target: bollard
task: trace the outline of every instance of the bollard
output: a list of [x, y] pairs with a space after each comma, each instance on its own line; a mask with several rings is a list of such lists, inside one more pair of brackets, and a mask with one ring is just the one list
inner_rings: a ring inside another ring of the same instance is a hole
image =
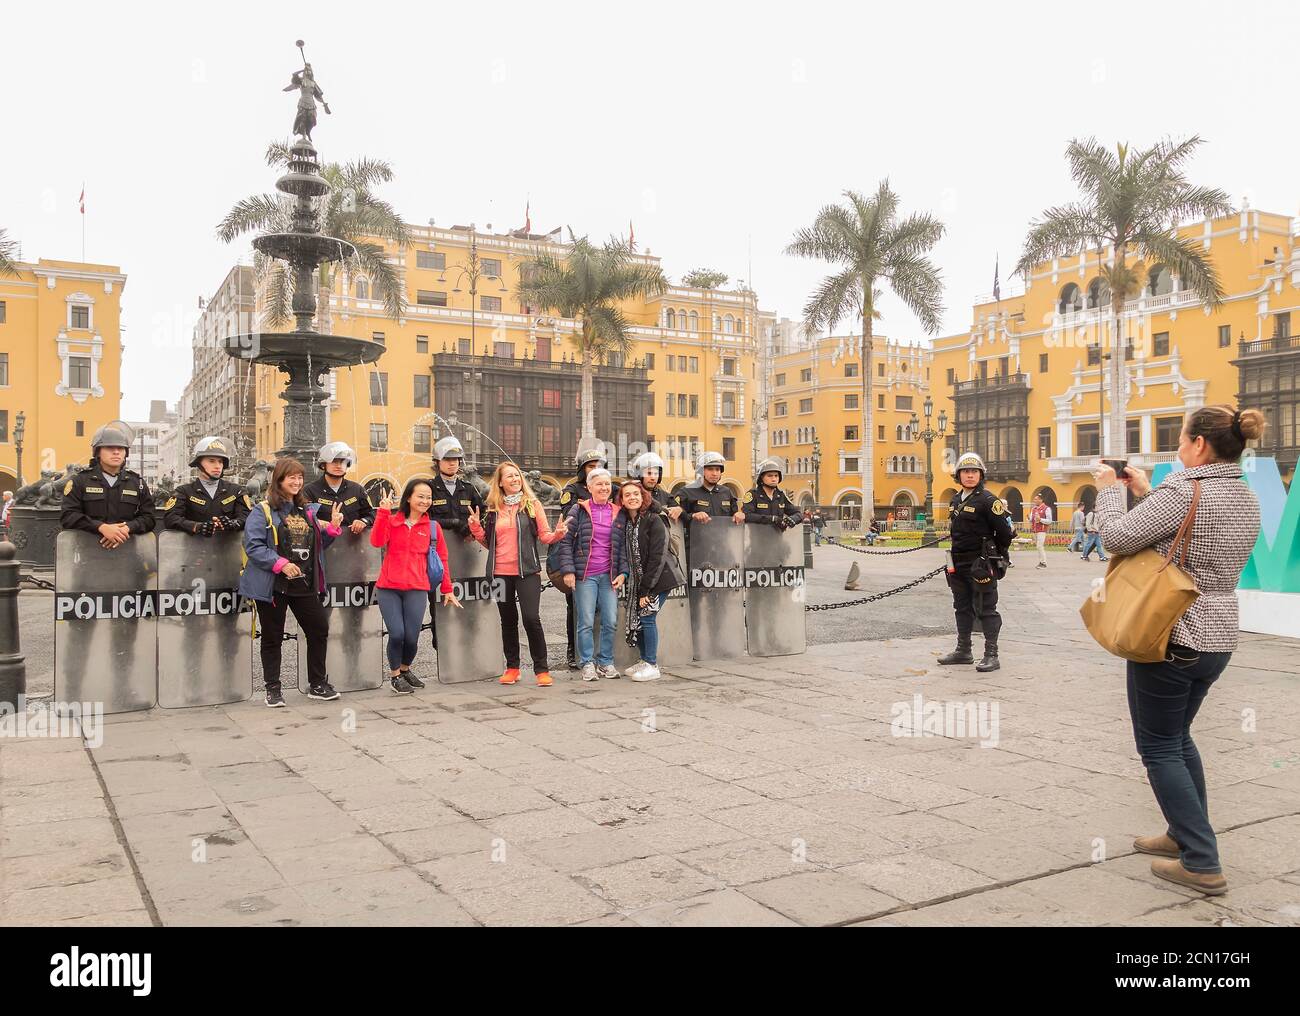
[[813, 568], [813, 560], [812, 527], [810, 523], [806, 523], [803, 527], [804, 557], [804, 566], [807, 571]]
[[17, 710], [19, 697], [26, 694], [26, 675], [24, 657], [21, 653], [18, 596], [20, 581], [20, 565], [16, 558], [17, 549], [13, 543], [6, 540], [0, 543], [0, 705], [8, 705]]

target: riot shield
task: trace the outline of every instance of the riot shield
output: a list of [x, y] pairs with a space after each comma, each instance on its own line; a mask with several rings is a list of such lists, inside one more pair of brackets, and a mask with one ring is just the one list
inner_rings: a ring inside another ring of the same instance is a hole
[[252, 695], [252, 601], [242, 601], [237, 593], [242, 561], [240, 532], [220, 533], [208, 538], [174, 530], [158, 532], [158, 705], [167, 708], [225, 704], [246, 700]]
[[[369, 529], [354, 535], [346, 527], [324, 552], [326, 585], [325, 602], [331, 609], [326, 664], [329, 683], [340, 692], [378, 689], [384, 682], [382, 619], [377, 604], [374, 585], [380, 571], [381, 551], [370, 544]], [[297, 646], [298, 687], [305, 695], [309, 690], [305, 640], [300, 631]]]
[[99, 535], [78, 531], [62, 531], [56, 539], [55, 612], [55, 667], [54, 696], [56, 702], [103, 703], [103, 713], [116, 713], [151, 709], [157, 702], [157, 544], [154, 534], [135, 535], [113, 551], [100, 546]]
[[744, 527], [736, 525], [726, 518], [715, 518], [707, 523], [689, 522], [688, 556], [690, 564], [688, 575], [690, 620], [694, 636], [693, 658], [697, 660], [742, 657], [746, 652], [744, 596], [741, 573], [744, 556]]
[[744, 582], [745, 586], [745, 617], [748, 653], [760, 657], [798, 654], [806, 650], [805, 592], [803, 562], [802, 534], [798, 528], [782, 532], [772, 525], [746, 525]]
[[500, 583], [486, 577], [487, 551], [478, 543], [447, 534], [448, 563], [455, 594], [463, 606], [459, 609], [446, 604], [440, 594], [435, 608], [438, 642], [438, 681], [445, 684], [484, 680], [501, 676], [504, 668], [500, 621], [496, 600], [501, 594]]

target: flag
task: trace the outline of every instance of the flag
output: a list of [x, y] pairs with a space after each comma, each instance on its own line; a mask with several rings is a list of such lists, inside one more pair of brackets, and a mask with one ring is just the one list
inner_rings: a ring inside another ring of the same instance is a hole
[[79, 200], [80, 208], [80, 212], [83, 216], [85, 213], [85, 205], [84, 201], [85, 197], [85, 192], [84, 181]]
[[995, 298], [995, 301], [1000, 301], [999, 264], [1000, 259], [995, 257], [995, 274], [993, 286], [993, 294]]

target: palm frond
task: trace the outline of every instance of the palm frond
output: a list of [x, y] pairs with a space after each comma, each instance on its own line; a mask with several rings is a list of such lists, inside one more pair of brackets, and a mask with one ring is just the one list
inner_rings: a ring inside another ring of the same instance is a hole
[[377, 296], [384, 301], [386, 315], [393, 320], [401, 317], [407, 306], [404, 282], [400, 269], [388, 260], [384, 246], [372, 243], [362, 242], [356, 245], [358, 264], [371, 280], [372, 297]]
[[942, 301], [943, 285], [941, 270], [928, 258], [920, 255], [897, 259], [893, 264], [889, 276], [891, 288], [917, 318], [927, 333], [934, 334], [939, 330], [944, 309]]
[[17, 266], [18, 250], [18, 242], [8, 237], [7, 230], [0, 229], [0, 275], [16, 276], [19, 274]]
[[240, 200], [217, 226], [217, 235], [222, 241], [228, 243], [246, 233], [258, 231], [277, 231], [287, 226], [289, 214], [286, 200], [276, 195], [262, 194]]
[[863, 288], [859, 274], [850, 267], [823, 280], [807, 301], [803, 311], [805, 334], [812, 335], [824, 329], [832, 330], [841, 319], [860, 312]]
[[1221, 276], [1212, 260], [1206, 257], [1198, 240], [1165, 231], [1134, 236], [1134, 243], [1144, 260], [1162, 263], [1178, 275], [1185, 288], [1191, 290], [1204, 305], [1215, 308], [1221, 305], [1224, 294]]

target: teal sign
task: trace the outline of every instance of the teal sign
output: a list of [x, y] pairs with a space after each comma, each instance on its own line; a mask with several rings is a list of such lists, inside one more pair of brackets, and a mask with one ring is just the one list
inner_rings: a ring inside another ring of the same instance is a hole
[[[1275, 459], [1251, 456], [1242, 459], [1243, 477], [1258, 499], [1261, 513], [1261, 530], [1252, 554], [1240, 579], [1238, 588], [1271, 592], [1300, 593], [1300, 492], [1294, 482], [1289, 497]], [[1152, 471], [1151, 480], [1153, 486], [1157, 485], [1173, 472], [1184, 468], [1180, 462], [1158, 464]]]

